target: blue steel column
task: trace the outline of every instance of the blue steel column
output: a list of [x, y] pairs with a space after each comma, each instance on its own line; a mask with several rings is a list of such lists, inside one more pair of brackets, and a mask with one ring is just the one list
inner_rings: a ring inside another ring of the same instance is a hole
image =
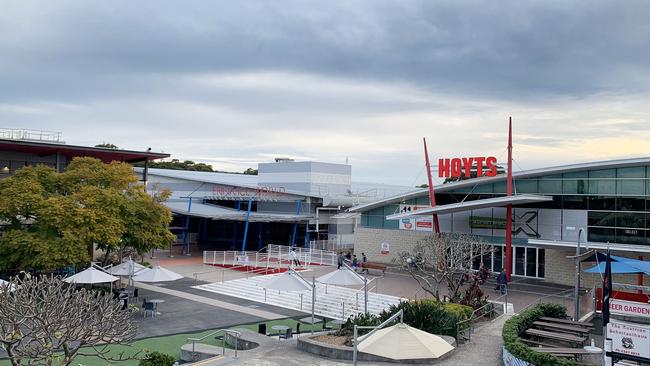
[[249, 219], [250, 217], [253, 198], [253, 196], [252, 195], [249, 199], [248, 204], [246, 217], [244, 234], [243, 238], [242, 247], [242, 255], [245, 253], [249, 223]]
[[[294, 223], [292, 236], [291, 238], [291, 242], [290, 246], [293, 248], [295, 245], [295, 240], [297, 232], [297, 228], [298, 222]], [[299, 199], [296, 203], [296, 215], [299, 215], [301, 210], [301, 202]]]

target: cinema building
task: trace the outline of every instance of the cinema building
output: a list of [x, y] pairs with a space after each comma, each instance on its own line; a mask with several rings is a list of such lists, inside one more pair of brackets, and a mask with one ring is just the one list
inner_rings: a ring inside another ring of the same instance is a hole
[[[435, 186], [435, 208], [431, 207], [428, 189], [420, 189], [354, 207], [349, 211], [362, 214], [359, 225], [355, 231], [354, 243], [355, 253], [365, 252], [371, 261], [390, 262], [397, 252], [408, 251], [419, 240], [432, 233], [432, 214], [437, 213], [441, 232], [473, 234], [490, 243], [495, 251], [484, 256], [482, 262], [494, 271], [499, 271], [505, 264], [506, 206], [512, 205], [512, 276], [536, 278], [550, 282], [570, 285], [574, 284], [575, 262], [569, 256], [575, 255], [578, 233], [583, 229], [586, 234], [581, 236], [582, 248], [605, 249], [610, 246], [614, 254], [635, 258], [650, 256], [650, 158], [629, 159], [593, 162], [516, 172], [512, 176], [512, 195], [507, 195], [507, 174], [463, 180]], [[599, 275], [583, 274], [583, 286], [591, 287], [595, 281], [601, 281]], [[636, 284], [640, 282], [636, 275], [622, 275], [616, 280]], [[381, 254], [382, 246], [389, 249], [388, 253]], [[476, 260], [473, 267], [479, 268], [480, 261]]]

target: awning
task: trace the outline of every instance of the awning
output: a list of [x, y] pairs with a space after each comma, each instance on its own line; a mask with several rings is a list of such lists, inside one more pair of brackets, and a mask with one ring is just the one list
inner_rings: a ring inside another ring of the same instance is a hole
[[422, 209], [410, 212], [390, 215], [385, 218], [388, 220], [396, 220], [421, 216], [430, 216], [433, 214], [446, 214], [466, 211], [484, 208], [499, 207], [510, 205], [518, 205], [531, 203], [546, 202], [554, 200], [550, 196], [546, 196], [527, 194], [520, 194], [522, 195], [507, 196], [485, 199], [466, 201], [458, 203], [437, 206], [432, 208]]
[[[612, 273], [642, 273], [650, 275], [650, 262], [638, 260], [630, 258], [623, 257], [611, 255], [611, 265]], [[605, 273], [606, 262], [602, 261], [595, 266], [583, 271], [589, 273]]]
[[[237, 210], [221, 206], [201, 203], [192, 202], [191, 207], [188, 201], [169, 201], [164, 203], [169, 208], [175, 213], [190, 216], [208, 218], [216, 220], [245, 221], [247, 213], [245, 210]], [[312, 217], [311, 215], [301, 215], [283, 214], [260, 212], [251, 212], [249, 219], [250, 222], [285, 222], [289, 223], [309, 221]]]

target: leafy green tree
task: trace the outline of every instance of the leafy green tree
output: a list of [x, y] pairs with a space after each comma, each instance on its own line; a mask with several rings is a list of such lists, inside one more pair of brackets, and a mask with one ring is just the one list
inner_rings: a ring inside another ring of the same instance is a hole
[[106, 142], [99, 144], [95, 145], [95, 147], [105, 148], [112, 149], [118, 149], [118, 146], [115, 145], [111, 143], [107, 143]]
[[141, 254], [153, 248], [164, 247], [175, 238], [168, 230], [168, 225], [171, 220], [171, 212], [160, 203], [167, 197], [165, 192], [157, 196], [151, 196], [144, 192], [129, 164], [116, 162], [105, 164], [95, 158], [75, 158], [62, 174], [46, 166], [26, 167], [18, 170], [15, 175], [0, 181], [0, 219], [8, 224], [0, 234], [0, 267], [11, 269], [54, 269], [90, 261], [89, 250], [95, 247], [110, 252], [124, 246], [130, 246]]
[[258, 175], [258, 170], [256, 169], [251, 168], [247, 168], [243, 173], [245, 175]]

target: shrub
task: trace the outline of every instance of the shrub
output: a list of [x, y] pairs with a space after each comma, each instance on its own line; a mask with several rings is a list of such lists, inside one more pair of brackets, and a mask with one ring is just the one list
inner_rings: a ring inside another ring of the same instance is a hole
[[139, 366], [172, 366], [176, 362], [176, 358], [170, 355], [164, 353], [158, 352], [150, 352], [139, 362]]
[[537, 352], [530, 348], [521, 340], [520, 335], [527, 329], [531, 327], [533, 322], [544, 316], [562, 318], [566, 317], [566, 309], [564, 306], [555, 304], [541, 304], [526, 310], [506, 321], [502, 331], [502, 336], [504, 343], [504, 347], [514, 356], [522, 360], [538, 366], [577, 366], [576, 362], [568, 359], [561, 359], [548, 354]]

